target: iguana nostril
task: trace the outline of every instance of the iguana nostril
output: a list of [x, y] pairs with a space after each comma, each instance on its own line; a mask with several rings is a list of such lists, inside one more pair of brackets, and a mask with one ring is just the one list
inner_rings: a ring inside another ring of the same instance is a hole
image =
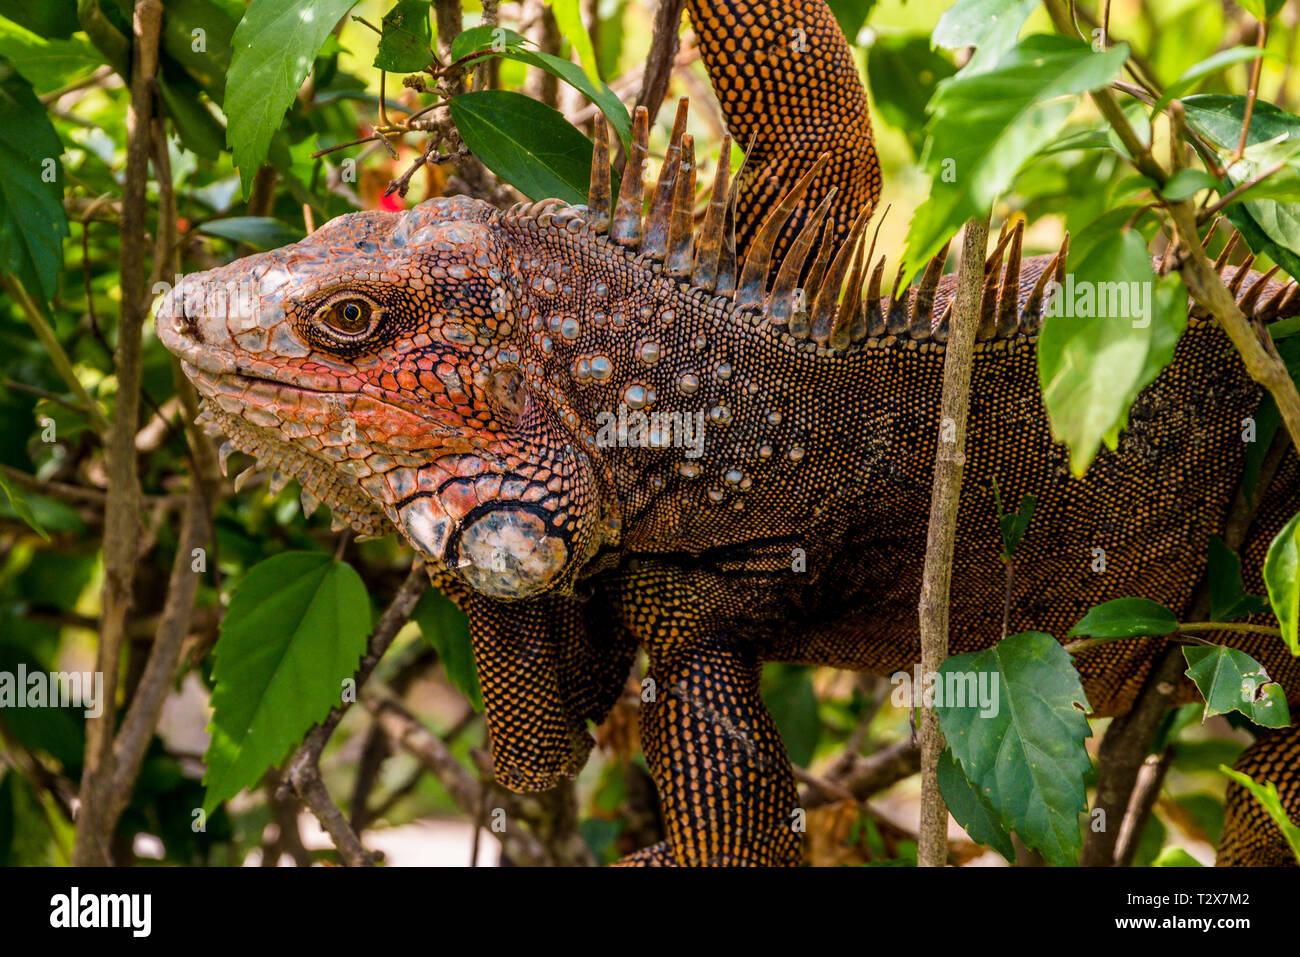
[[473, 520], [462, 531], [456, 546], [456, 557], [451, 563], [470, 586], [483, 593], [498, 598], [525, 598], [543, 591], [563, 570], [568, 562], [569, 550], [564, 540], [550, 532], [544, 518], [535, 511], [513, 505], [493, 509]]

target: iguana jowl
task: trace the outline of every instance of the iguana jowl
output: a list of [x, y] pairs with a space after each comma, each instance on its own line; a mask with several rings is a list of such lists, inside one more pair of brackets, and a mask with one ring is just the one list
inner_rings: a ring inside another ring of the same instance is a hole
[[[620, 196], [610, 196], [607, 154], [599, 137], [588, 206], [528, 202], [503, 211], [469, 198], [437, 198], [403, 214], [359, 213], [333, 220], [300, 243], [189, 277], [158, 310], [157, 332], [205, 397], [208, 423], [277, 474], [272, 487], [297, 477], [309, 507], [320, 501], [363, 534], [397, 531], [431, 562], [431, 576], [469, 615], [498, 778], [514, 789], [540, 789], [580, 769], [590, 744], [584, 723], [601, 720], [621, 691], [638, 645], [646, 649], [656, 693], [642, 708], [643, 745], [663, 803], [668, 841], [634, 855], [632, 863], [797, 863], [801, 846], [790, 817], [798, 800], [787, 756], [757, 690], [762, 660], [806, 662], [891, 673], [917, 660], [916, 609], [934, 458], [951, 281], [934, 262], [914, 288], [888, 293], [865, 229], [880, 186], [864, 96], [847, 46], [824, 3], [692, 2], [688, 6], [730, 127], [751, 149], [736, 205], [728, 206], [727, 146], [702, 224], [693, 224], [696, 166], [682, 110], [647, 213], [641, 193], [649, 117], [639, 112]], [[1244, 463], [1241, 423], [1261, 397], [1215, 323], [1194, 311], [1172, 364], [1136, 401], [1116, 451], [1103, 451], [1084, 479], [1071, 479], [1063, 451], [1051, 441], [1040, 398], [1034, 351], [1047, 280], [1062, 275], [1065, 252], [1022, 260], [1020, 227], [1003, 233], [990, 259], [972, 386], [969, 445], [952, 593], [952, 652], [986, 647], [999, 637], [1005, 584], [990, 482], [1010, 500], [1036, 495], [1035, 521], [1020, 550], [1009, 626], [1063, 634], [1093, 603], [1139, 593], [1183, 610], [1202, 574], [1208, 537], [1221, 529]], [[1162, 642], [1137, 638], [1108, 645], [1078, 660], [1090, 702], [1103, 715], [1129, 708]], [[1283, 862], [1287, 851], [1251, 803], [1230, 803], [1221, 861]], [[1247, 569], [1259, 569], [1267, 543], [1300, 503], [1295, 455], [1282, 464], [1241, 553]], [[1218, 264], [1246, 311], [1262, 320], [1300, 312], [1300, 291], [1224, 259]], [[1242, 758], [1248, 772], [1267, 768], [1295, 814], [1297, 734], [1268, 734]], [[1273, 638], [1238, 641], [1297, 697], [1300, 669]], [[213, 309], [213, 291], [235, 282], [252, 289], [248, 308]], [[788, 48], [796, 26], [809, 41], [801, 54]], [[1097, 547], [1106, 550], [1105, 575], [1090, 565]], [[702, 454], [692, 448], [702, 414]]]

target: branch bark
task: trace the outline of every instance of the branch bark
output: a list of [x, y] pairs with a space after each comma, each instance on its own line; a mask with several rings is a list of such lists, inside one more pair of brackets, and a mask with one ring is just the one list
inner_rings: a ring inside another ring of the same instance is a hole
[[658, 111], [666, 96], [679, 44], [679, 27], [686, 0], [662, 0], [657, 10], [651, 49], [646, 61], [641, 86], [635, 106], [645, 106], [652, 119]]
[[[988, 216], [966, 223], [952, 323], [944, 361], [944, 379], [941, 395], [940, 427], [953, 423], [953, 442], [938, 444], [919, 608], [922, 676], [934, 675], [948, 655], [949, 600], [956, 529], [962, 481], [971, 370], [981, 302], [988, 231]], [[939, 867], [947, 862], [947, 811], [937, 784], [937, 767], [944, 745], [934, 707], [923, 700], [921, 730], [922, 798], [918, 853], [918, 866]]]
[[120, 270], [121, 304], [115, 365], [118, 387], [114, 421], [105, 447], [109, 482], [103, 551], [105, 569], [96, 670], [103, 674], [105, 708], [99, 717], [88, 719], [73, 861], [77, 865], [103, 865], [110, 862], [111, 826], [106, 826], [107, 797], [114, 775], [112, 741], [116, 709], [119, 659], [131, 607], [137, 555], [140, 492], [135, 444], [140, 405], [142, 324], [147, 314], [145, 272], [147, 193], [151, 147], [151, 124], [162, 10], [160, 0], [138, 0], [134, 8], [131, 95], [127, 116], [127, 156], [120, 238]]
[[[395, 747], [400, 747], [418, 760], [422, 766], [436, 777], [470, 820], [477, 820], [480, 808], [480, 782], [463, 767], [443, 741], [418, 722], [395, 698], [381, 694], [367, 694], [362, 700]], [[516, 814], [510, 813], [511, 798], [498, 790], [507, 809], [498, 838], [502, 841], [503, 852], [516, 866], [547, 866], [555, 863], [539, 839], [518, 823]]]

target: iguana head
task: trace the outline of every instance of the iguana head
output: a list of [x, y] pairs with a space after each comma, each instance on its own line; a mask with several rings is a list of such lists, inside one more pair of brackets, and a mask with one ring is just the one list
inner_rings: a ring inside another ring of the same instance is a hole
[[321, 500], [361, 533], [382, 534], [391, 522], [421, 553], [456, 570], [472, 587], [499, 598], [525, 597], [555, 585], [592, 545], [598, 512], [588, 464], [552, 408], [523, 387], [522, 325], [529, 319], [520, 272], [506, 244], [498, 210], [478, 201], [460, 197], [433, 200], [402, 214], [368, 212], [339, 217], [296, 244], [185, 278], [157, 309], [156, 332], [201, 392], [216, 427], [231, 437], [227, 447], [252, 453], [264, 467], [302, 482], [305, 502]]
[[[371, 536], [395, 528], [425, 556], [448, 567], [474, 589], [497, 598], [523, 598], [569, 584], [601, 544], [620, 537], [620, 514], [613, 453], [601, 449], [596, 423], [600, 410], [658, 408], [692, 414], [707, 407], [715, 429], [728, 429], [739, 379], [729, 375], [726, 326], [749, 335], [785, 336], [799, 350], [846, 348], [867, 334], [861, 306], [840, 308], [839, 289], [853, 260], [850, 284], [862, 282], [862, 259], [852, 254], [867, 219], [864, 211], [833, 263], [823, 241], [807, 296], [798, 286], [809, 253], [816, 247], [831, 195], [818, 204], [777, 273], [772, 246], [821, 163], [792, 188], [763, 225], [742, 264], [737, 263], [728, 214], [734, 201], [724, 160], [701, 226], [694, 224], [695, 169], [683, 102], [648, 214], [642, 206], [648, 117], [638, 110], [626, 176], [614, 203], [605, 138], [597, 137], [590, 201], [582, 207], [551, 200], [501, 210], [465, 197], [434, 199], [404, 213], [366, 212], [339, 217], [298, 243], [185, 278], [157, 308], [156, 331], [203, 395], [210, 430], [228, 434], [222, 461], [235, 448], [256, 456], [277, 489], [291, 477], [301, 481], [308, 508], [323, 500], [340, 520]], [[681, 473], [693, 479], [700, 470], [686, 462]]]

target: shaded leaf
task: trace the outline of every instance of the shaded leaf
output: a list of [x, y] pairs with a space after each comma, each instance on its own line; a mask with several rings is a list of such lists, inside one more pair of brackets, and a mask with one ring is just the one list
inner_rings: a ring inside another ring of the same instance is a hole
[[1300, 639], [1297, 634], [1300, 621], [1300, 585], [1297, 581], [1297, 576], [1300, 572], [1300, 513], [1288, 522], [1271, 543], [1264, 562], [1263, 573], [1270, 604], [1279, 624], [1283, 639], [1294, 655], [1300, 655]]
[[850, 43], [854, 43], [866, 22], [877, 0], [826, 0], [841, 30]]
[[1089, 705], [1070, 657], [1052, 636], [1039, 632], [1026, 632], [1006, 638], [989, 650], [950, 657], [943, 665], [935, 682], [988, 673], [998, 694], [995, 713], [987, 717], [979, 707], [956, 707], [947, 701], [935, 706], [945, 738], [970, 782], [998, 813], [1001, 820], [1055, 865], [1073, 864], [1082, 846], [1078, 814], [1086, 808], [1084, 776], [1092, 765], [1083, 744], [1090, 731], [1085, 715]]
[[888, 124], [904, 132], [915, 153], [920, 154], [924, 142], [922, 130], [925, 122], [926, 108], [940, 81], [954, 74], [955, 68], [950, 59], [932, 49], [928, 39], [923, 34], [900, 37], [880, 36], [870, 47], [867, 59], [868, 82], [875, 108]]
[[304, 236], [304, 230], [270, 217], [245, 216], [211, 220], [198, 227], [199, 232], [250, 245], [259, 250], [269, 250], [300, 241]]
[[1236, 711], [1263, 727], [1276, 728], [1285, 727], [1291, 724], [1285, 693], [1280, 685], [1272, 681], [1260, 664], [1244, 652], [1224, 646], [1187, 646], [1182, 650], [1189, 665], [1186, 674], [1193, 680], [1205, 701], [1204, 717]]
[[79, 29], [76, 0], [40, 0], [36, 2], [29, 0], [0, 0], [0, 15], [43, 37], [50, 39], [66, 39]]
[[593, 144], [556, 111], [525, 95], [507, 91], [486, 90], [461, 94], [450, 101], [450, 114], [468, 148], [491, 170], [532, 199], [558, 198], [571, 203], [582, 203], [586, 200]]
[[32, 87], [10, 67], [0, 61], [0, 193], [0, 270], [17, 278], [36, 301], [49, 304], [55, 293], [63, 263], [63, 238], [70, 233], [62, 200], [62, 145]]
[[[631, 121], [627, 110], [617, 96], [605, 84], [593, 81], [577, 66], [562, 58], [538, 51], [509, 48], [503, 52], [491, 54], [537, 67], [561, 79], [581, 92], [600, 109], [624, 144], [625, 149], [630, 149]], [[472, 65], [476, 60], [469, 60], [467, 65]]]
[[11, 487], [2, 470], [0, 473], [0, 491], [4, 492], [8, 502], [18, 517], [48, 542], [49, 536], [24, 498]]
[[382, 31], [373, 65], [379, 69], [392, 72], [409, 73], [421, 70], [428, 66], [434, 58], [430, 46], [432, 39], [429, 0], [401, 0], [382, 18]]
[[423, 636], [437, 651], [445, 672], [452, 684], [466, 696], [476, 712], [483, 712], [483, 701], [478, 674], [473, 656], [468, 622], [464, 613], [439, 591], [429, 590], [423, 594], [412, 615], [419, 627]]
[[1240, 557], [1217, 535], [1212, 535], [1209, 542], [1208, 555], [1208, 572], [1211, 606], [1211, 621], [1226, 621], [1250, 616], [1268, 610], [1268, 601], [1261, 596], [1249, 595], [1244, 592]]
[[765, 670], [762, 696], [780, 733], [792, 763], [805, 768], [811, 763], [820, 737], [822, 724], [818, 712], [818, 703], [808, 668], [794, 665], [776, 665]]
[[1067, 633], [1071, 636], [1088, 636], [1104, 638], [1115, 638], [1169, 635], [1178, 629], [1178, 621], [1174, 613], [1160, 603], [1145, 598], [1121, 598], [1095, 606]]
[[997, 812], [981, 794], [975, 790], [953, 757], [951, 750], [945, 749], [939, 760], [937, 771], [938, 785], [946, 807], [958, 824], [962, 826], [973, 841], [993, 848], [1009, 862], [1014, 863], [1014, 849], [1009, 832], [1000, 819]]

